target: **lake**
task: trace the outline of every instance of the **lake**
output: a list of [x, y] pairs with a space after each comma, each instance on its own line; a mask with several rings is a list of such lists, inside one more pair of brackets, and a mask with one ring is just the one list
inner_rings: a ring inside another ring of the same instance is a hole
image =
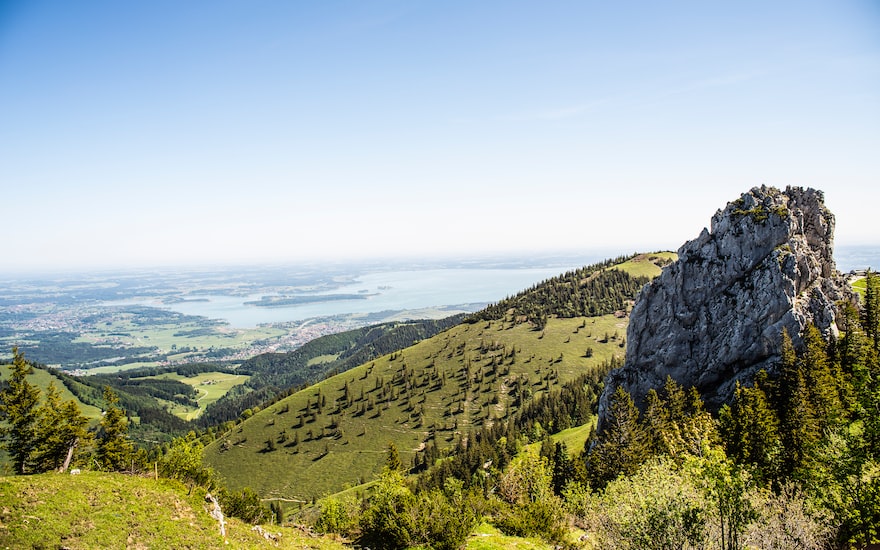
[[226, 320], [232, 327], [249, 328], [264, 323], [282, 322], [349, 313], [365, 313], [467, 304], [484, 304], [497, 301], [581, 265], [565, 268], [555, 267], [504, 269], [487, 269], [471, 268], [408, 270], [370, 273], [358, 276], [356, 281], [328, 292], [308, 294], [312, 296], [343, 294], [355, 294], [362, 298], [314, 302], [293, 306], [265, 307], [245, 304], [250, 301], [257, 301], [265, 294], [254, 294], [246, 296], [198, 295], [199, 301], [184, 301], [163, 306], [182, 313]]
[[[452, 268], [439, 267], [422, 269], [390, 268], [386, 271], [375, 271], [359, 274], [353, 280], [331, 290], [320, 292], [303, 291], [297, 295], [319, 296], [326, 295], [358, 295], [358, 299], [330, 300], [289, 306], [267, 307], [245, 304], [273, 294], [268, 292], [240, 295], [201, 293], [188, 296], [197, 300], [163, 304], [151, 303], [185, 314], [225, 320], [235, 328], [251, 328], [260, 324], [295, 321], [311, 318], [352, 313], [367, 313], [470, 304], [473, 311], [475, 306], [495, 302], [526, 289], [544, 280], [602, 259], [597, 256], [594, 261], [573, 261], [572, 265], [490, 268], [486, 267]], [[880, 265], [880, 246], [838, 246], [834, 252], [838, 269], [844, 272], [871, 267], [876, 270]]]

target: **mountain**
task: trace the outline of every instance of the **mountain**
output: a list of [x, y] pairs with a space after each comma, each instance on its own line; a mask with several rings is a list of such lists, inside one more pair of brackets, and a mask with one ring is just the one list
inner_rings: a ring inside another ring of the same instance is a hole
[[685, 387], [696, 386], [711, 411], [730, 401], [737, 382], [750, 380], [761, 368], [773, 372], [780, 360], [780, 340], [785, 329], [798, 347], [802, 345], [801, 335], [807, 324], [814, 323], [826, 337], [836, 336], [836, 302], [853, 299], [850, 287], [835, 269], [832, 252], [835, 217], [825, 206], [822, 192], [792, 186], [783, 191], [764, 186], [750, 190], [715, 214], [708, 229], [678, 249], [678, 259], [642, 289], [633, 308], [627, 332], [626, 363], [609, 374], [600, 404], [600, 426], [605, 417], [609, 397], [620, 386], [640, 404], [649, 389], [662, 387], [668, 376]]
[[428, 338], [461, 322], [464, 315], [456, 315], [443, 319], [382, 323], [317, 338], [290, 352], [261, 354], [247, 360], [236, 369], [236, 373], [251, 375], [247, 382], [234, 388], [220, 399], [208, 407], [196, 423], [202, 427], [207, 427], [238, 418], [245, 410], [254, 408], [276, 399], [281, 395], [317, 382], [332, 374], [343, 372], [377, 357], [397, 351], [423, 339]]
[[[395, 445], [405, 466], [435, 459], [441, 451], [451, 449], [472, 432], [506, 418], [568, 382], [599, 369], [625, 352], [626, 309], [643, 283], [670, 259], [671, 253], [657, 253], [598, 264], [552, 278], [509, 299], [503, 311], [492, 307], [445, 331], [399, 351], [384, 355], [290, 395], [257, 413], [210, 444], [205, 451], [205, 462], [216, 470], [231, 488], [251, 487], [266, 497], [304, 501], [372, 480], [384, 464], [389, 442]], [[638, 272], [644, 279], [633, 279], [629, 271]], [[596, 315], [584, 316], [592, 308]]]

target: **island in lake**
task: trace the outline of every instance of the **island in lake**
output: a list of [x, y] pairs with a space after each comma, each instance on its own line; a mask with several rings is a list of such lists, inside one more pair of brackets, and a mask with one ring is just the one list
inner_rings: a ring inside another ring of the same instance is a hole
[[367, 294], [359, 293], [361, 294], [335, 294], [313, 295], [273, 296], [264, 296], [259, 300], [245, 302], [245, 305], [250, 305], [260, 307], [285, 307], [333, 301], [350, 300], [361, 300], [378, 295], [377, 293]]

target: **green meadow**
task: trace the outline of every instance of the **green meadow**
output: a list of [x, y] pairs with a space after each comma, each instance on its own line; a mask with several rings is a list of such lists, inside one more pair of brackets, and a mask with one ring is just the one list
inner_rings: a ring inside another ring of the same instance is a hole
[[[73, 400], [77, 403], [80, 409], [85, 416], [92, 419], [96, 419], [101, 417], [101, 409], [84, 403], [71, 393], [69, 389], [57, 378], [48, 371], [34, 367], [32, 374], [28, 375], [28, 381], [32, 384], [38, 386], [44, 395], [51, 382], [55, 385], [64, 401]], [[10, 365], [0, 365], [0, 380], [4, 380], [8, 378], [10, 374]]]
[[286, 398], [257, 413], [206, 448], [205, 462], [216, 469], [232, 489], [249, 486], [266, 497], [309, 500], [369, 481], [383, 468], [388, 443], [395, 442], [406, 465], [428, 443], [447, 449], [470, 431], [515, 412], [523, 403], [557, 387], [615, 356], [624, 357], [626, 318], [610, 315], [590, 318], [550, 319], [543, 332], [504, 320], [459, 325], [435, 337], [330, 378]]
[[144, 378], [156, 378], [177, 380], [191, 386], [197, 390], [199, 394], [198, 400], [199, 408], [186, 407], [176, 403], [169, 403], [170, 412], [187, 421], [197, 419], [205, 409], [205, 408], [222, 397], [233, 387], [245, 383], [250, 377], [246, 375], [242, 375], [219, 372], [205, 372], [197, 375], [188, 377], [173, 372]]

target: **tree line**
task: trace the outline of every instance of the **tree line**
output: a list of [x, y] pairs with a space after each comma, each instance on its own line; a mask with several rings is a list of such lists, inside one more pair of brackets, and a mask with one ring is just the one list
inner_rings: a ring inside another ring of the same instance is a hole
[[649, 279], [645, 277], [633, 277], [624, 271], [607, 268], [628, 260], [635, 256], [624, 256], [570, 271], [544, 281], [487, 307], [469, 317], [468, 322], [505, 319], [510, 315], [513, 322], [529, 322], [537, 330], [543, 330], [550, 315], [563, 318], [599, 316], [626, 309], [627, 302], [633, 300], [642, 287]]

